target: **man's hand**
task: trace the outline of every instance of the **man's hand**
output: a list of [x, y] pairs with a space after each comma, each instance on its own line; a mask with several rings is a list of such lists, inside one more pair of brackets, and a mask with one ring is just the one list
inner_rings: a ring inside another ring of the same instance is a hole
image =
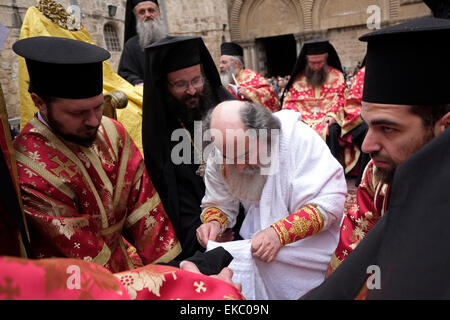
[[201, 246], [206, 247], [209, 240], [216, 241], [217, 241], [218, 237], [221, 232], [221, 226], [219, 222], [215, 220], [203, 224], [199, 227], [198, 227], [196, 231], [197, 239]]
[[335, 123], [337, 122], [336, 119], [331, 116], [326, 116], [323, 121], [323, 125], [326, 126], [326, 125], [330, 126]]
[[263, 230], [257, 233], [251, 240], [251, 248], [253, 257], [260, 259], [264, 262], [268, 263], [274, 260], [278, 253], [281, 247], [280, 241], [276, 232], [273, 228], [269, 227], [269, 228]]
[[251, 100], [249, 96], [247, 95], [246, 90], [242, 87], [239, 86], [238, 89], [237, 93], [239, 97], [243, 98], [241, 99]]
[[[242, 290], [242, 285], [239, 283], [234, 283], [232, 280], [233, 273], [231, 269], [227, 267], [222, 269], [220, 273], [216, 275], [212, 275], [211, 277], [221, 280], [230, 284], [236, 288], [240, 293]], [[201, 274], [201, 273], [196, 265], [192, 262], [184, 260], [180, 264], [180, 269], [191, 272]]]

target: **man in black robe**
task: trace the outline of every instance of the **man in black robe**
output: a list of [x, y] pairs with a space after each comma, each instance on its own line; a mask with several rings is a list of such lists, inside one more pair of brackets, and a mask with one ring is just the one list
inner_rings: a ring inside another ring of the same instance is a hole
[[206, 159], [203, 153], [203, 142], [201, 121], [207, 112], [222, 101], [234, 99], [232, 95], [222, 86], [219, 74], [211, 56], [200, 37], [167, 37], [148, 47], [146, 51], [147, 66], [144, 91], [143, 116], [143, 144], [146, 167], [165, 208], [174, 226], [176, 234], [182, 245], [182, 252], [178, 259], [188, 257], [197, 251], [205, 251], [196, 240], [196, 230], [201, 224], [201, 201], [205, 193], [205, 186], [202, 175], [203, 163]]
[[161, 17], [157, 0], [128, 0], [126, 8], [125, 25], [125, 33], [124, 37], [125, 45], [120, 60], [118, 70], [118, 74], [133, 85], [138, 86], [142, 86], [144, 81], [144, 74], [145, 48], [155, 42], [163, 38], [167, 35], [166, 27]]

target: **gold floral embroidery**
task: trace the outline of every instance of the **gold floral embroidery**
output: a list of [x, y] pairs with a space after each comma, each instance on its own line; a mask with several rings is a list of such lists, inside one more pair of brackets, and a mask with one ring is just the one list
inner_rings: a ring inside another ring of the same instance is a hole
[[225, 228], [228, 222], [228, 219], [225, 213], [219, 209], [214, 207], [210, 207], [205, 210], [202, 215], [202, 221], [203, 223], [207, 223], [211, 221], [217, 221], [221, 224], [222, 228]]
[[313, 205], [307, 205], [295, 213], [288, 216], [273, 224], [271, 227], [276, 231], [282, 245], [282, 246], [305, 238], [318, 233], [322, 230], [324, 223], [323, 218], [319, 210]]
[[[146, 269], [139, 272], [126, 272], [114, 275], [126, 288], [132, 300], [136, 300], [139, 291], [146, 289], [153, 294], [158, 297], [160, 297], [160, 291], [163, 285], [166, 280], [165, 273]], [[174, 280], [177, 280], [176, 273], [175, 271], [170, 271], [169, 274], [171, 274]]]

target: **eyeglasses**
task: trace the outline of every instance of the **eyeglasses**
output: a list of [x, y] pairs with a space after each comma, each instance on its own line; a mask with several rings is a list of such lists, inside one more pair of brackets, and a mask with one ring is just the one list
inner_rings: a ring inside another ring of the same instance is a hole
[[190, 81], [185, 81], [183, 80], [173, 83], [169, 81], [168, 83], [172, 86], [173, 86], [175, 91], [179, 93], [187, 91], [190, 85], [191, 85], [196, 89], [198, 89], [204, 85], [204, 77], [200, 76], [199, 76]]

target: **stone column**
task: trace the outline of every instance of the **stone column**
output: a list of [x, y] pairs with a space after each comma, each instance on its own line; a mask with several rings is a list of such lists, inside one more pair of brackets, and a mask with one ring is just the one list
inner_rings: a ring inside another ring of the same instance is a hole
[[250, 69], [255, 70], [257, 63], [255, 47], [255, 43], [254, 38], [250, 40], [238, 41], [237, 43], [243, 48], [244, 54], [244, 59], [245, 67]]
[[294, 36], [296, 43], [296, 47], [297, 53], [296, 51], [297, 57], [298, 57], [300, 53], [303, 46], [303, 44], [306, 40], [305, 39], [305, 34], [303, 33], [296, 33], [298, 34], [294, 34]]
[[168, 21], [166, 5], [165, 0], [160, 0], [159, 2], [161, 11], [165, 26], [166, 30], [169, 30]]

